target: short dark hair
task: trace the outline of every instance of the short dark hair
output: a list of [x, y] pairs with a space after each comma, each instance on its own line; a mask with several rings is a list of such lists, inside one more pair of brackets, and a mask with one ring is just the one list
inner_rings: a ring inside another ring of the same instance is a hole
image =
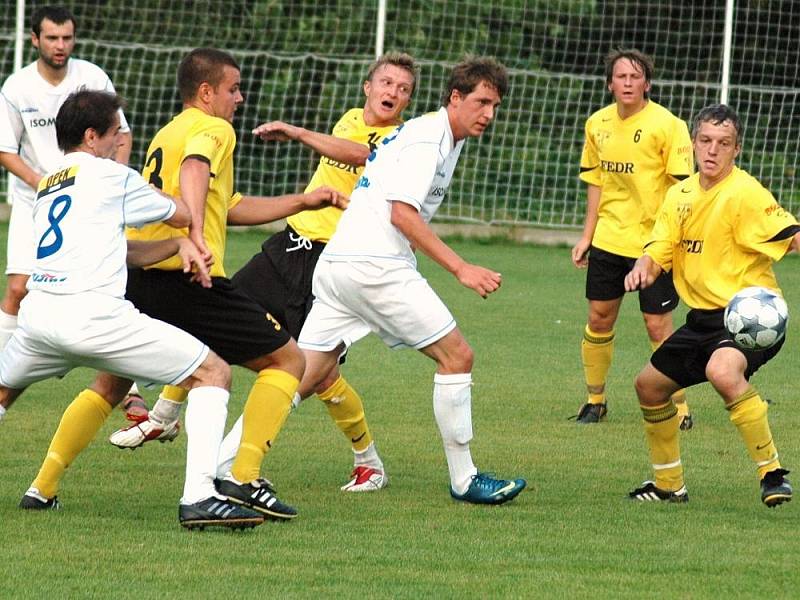
[[60, 108], [56, 117], [56, 135], [59, 148], [64, 152], [69, 152], [82, 144], [86, 130], [93, 129], [101, 136], [107, 133], [114, 123], [114, 116], [121, 107], [125, 106], [123, 100], [118, 96], [109, 92], [93, 90], [82, 90], [69, 95]]
[[743, 131], [741, 121], [738, 115], [730, 106], [723, 104], [712, 104], [701, 109], [693, 119], [692, 130], [692, 139], [695, 139], [702, 123], [708, 122], [714, 125], [721, 125], [727, 121], [734, 127], [736, 134], [736, 145], [740, 147], [743, 136]]
[[483, 82], [495, 88], [501, 98], [507, 93], [509, 85], [508, 72], [504, 65], [491, 57], [467, 57], [453, 68], [447, 83], [442, 100], [442, 106], [448, 106], [453, 91], [457, 90], [463, 95], [467, 95], [476, 89], [479, 83]]
[[386, 65], [390, 65], [398, 67], [407, 71], [412, 75], [412, 84], [411, 95], [417, 87], [416, 86], [419, 69], [412, 56], [406, 53], [400, 52], [388, 52], [381, 56], [371, 64], [366, 76], [366, 80], [370, 81], [379, 67]]
[[61, 25], [69, 21], [72, 22], [74, 30], [76, 30], [77, 26], [75, 18], [69, 10], [62, 6], [45, 6], [36, 10], [31, 17], [31, 31], [39, 38], [41, 31], [41, 26], [44, 19], [47, 19], [58, 25]]
[[[609, 84], [613, 81], [613, 72], [615, 64], [622, 59], [626, 59], [641, 70], [647, 83], [651, 83], [655, 68], [654, 62], [652, 58], [636, 48], [614, 48], [605, 56], [605, 69], [606, 83]], [[644, 97], [648, 99], [649, 93], [645, 92]]]
[[182, 59], [178, 69], [178, 86], [180, 95], [183, 102], [189, 102], [195, 97], [201, 84], [205, 82], [215, 88], [220, 84], [223, 78], [223, 68], [226, 64], [241, 72], [240, 67], [232, 56], [226, 52], [213, 48], [198, 48], [193, 50]]

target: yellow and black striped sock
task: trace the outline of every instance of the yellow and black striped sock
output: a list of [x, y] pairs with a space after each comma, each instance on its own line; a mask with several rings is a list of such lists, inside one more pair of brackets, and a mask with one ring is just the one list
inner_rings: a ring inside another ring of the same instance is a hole
[[726, 406], [730, 420], [737, 428], [751, 457], [757, 466], [759, 479], [763, 478], [766, 473], [781, 467], [778, 457], [778, 453], [771, 434], [767, 416], [768, 406], [754, 387], [750, 386], [747, 391]]
[[83, 449], [92, 441], [112, 410], [111, 405], [101, 396], [89, 388], [79, 393], [65, 411], [50, 444], [47, 455], [32, 486], [37, 488], [43, 496], [50, 498], [56, 495], [62, 475], [66, 469]]
[[658, 488], [667, 491], [677, 491], [684, 485], [683, 470], [680, 456], [679, 437], [679, 418], [675, 404], [671, 400], [664, 404], [653, 407], [640, 405], [644, 421], [644, 425], [651, 461], [655, 474], [655, 483]]
[[292, 407], [292, 398], [299, 384], [297, 379], [285, 371], [274, 369], [265, 369], [260, 372], [252, 387], [243, 411], [243, 427], [240, 445], [230, 473], [240, 482], [249, 483], [259, 477], [261, 464], [266, 453], [272, 446]]
[[359, 452], [365, 451], [373, 440], [367, 423], [361, 398], [357, 393], [341, 375], [332, 385], [318, 396], [324, 403], [331, 417], [350, 442], [354, 451]]
[[612, 360], [614, 348], [614, 331], [606, 333], [597, 333], [592, 331], [587, 324], [584, 331], [584, 335], [581, 344], [581, 354], [584, 371], [589, 403], [598, 404], [605, 402], [605, 382]]

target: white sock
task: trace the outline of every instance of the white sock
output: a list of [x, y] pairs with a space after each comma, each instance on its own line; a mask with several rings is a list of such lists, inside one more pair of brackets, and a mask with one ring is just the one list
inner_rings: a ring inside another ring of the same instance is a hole
[[136, 383], [137, 382], [133, 382], [128, 392], [128, 395], [137, 395], [141, 396], [140, 392]]
[[437, 373], [434, 377], [434, 388], [433, 399], [434, 413], [442, 438], [450, 475], [451, 486], [457, 494], [464, 494], [477, 470], [473, 463], [468, 443], [472, 438], [471, 405], [471, 373], [442, 375]]
[[1, 421], [6, 412], [6, 408], [1, 405], [0, 406], [0, 419]]
[[365, 466], [382, 471], [384, 470], [382, 462], [378, 454], [373, 440], [366, 449], [360, 452], [353, 450], [354, 456], [354, 467]]
[[242, 434], [243, 424], [243, 414], [239, 417], [223, 440], [220, 447], [217, 470], [217, 478], [223, 478], [230, 472], [239, 448]]
[[294, 409], [298, 408], [301, 403], [302, 403], [303, 399], [296, 391], [292, 399], [292, 409]]
[[229, 392], [222, 388], [211, 386], [196, 387], [189, 392], [184, 423], [187, 436], [187, 448], [186, 477], [181, 504], [193, 504], [216, 494], [213, 480], [216, 474], [220, 445], [222, 441], [226, 421]]
[[178, 420], [181, 407], [184, 403], [182, 402], [175, 402], [165, 398], [160, 395], [152, 410], [149, 411], [149, 419], [161, 425], [167, 425]]
[[1, 310], [0, 311], [0, 350], [3, 349], [17, 327], [17, 315], [10, 315]]

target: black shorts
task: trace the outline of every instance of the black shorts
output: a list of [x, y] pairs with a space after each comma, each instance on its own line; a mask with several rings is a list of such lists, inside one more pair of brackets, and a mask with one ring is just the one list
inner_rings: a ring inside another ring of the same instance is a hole
[[[615, 254], [591, 246], [589, 251], [588, 268], [586, 283], [586, 298], [590, 300], [606, 301], [623, 297], [625, 293], [624, 282], [625, 277], [633, 267], [636, 259]], [[678, 305], [679, 298], [672, 281], [671, 273], [663, 272], [651, 286], [638, 292], [640, 312], [650, 314], [664, 314], [673, 311]]]
[[712, 353], [717, 349], [723, 347], [737, 348], [748, 360], [744, 378], [749, 379], [761, 366], [778, 354], [786, 338], [770, 348], [758, 351], [742, 349], [733, 342], [725, 329], [723, 319], [724, 309], [709, 311], [693, 309], [687, 313], [686, 324], [675, 331], [652, 355], [651, 362], [656, 369], [682, 386], [687, 387], [707, 381], [705, 370]]
[[283, 231], [275, 234], [263, 243], [261, 252], [255, 255], [232, 277], [232, 281], [236, 286], [286, 327], [294, 338], [298, 337], [313, 303], [312, 284], [314, 269], [326, 243], [312, 242], [300, 236], [289, 226]]
[[213, 277], [213, 287], [205, 288], [190, 281], [190, 276], [179, 271], [169, 271], [157, 269], [129, 269], [126, 296], [141, 312], [171, 324], [195, 336], [230, 364], [241, 364], [253, 359], [269, 354], [285, 345], [292, 338], [285, 328], [267, 318], [263, 309], [224, 277]]

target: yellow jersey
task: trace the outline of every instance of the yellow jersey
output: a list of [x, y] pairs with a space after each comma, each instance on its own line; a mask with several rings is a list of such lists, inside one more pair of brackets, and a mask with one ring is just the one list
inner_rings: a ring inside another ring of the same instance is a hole
[[629, 118], [621, 119], [614, 104], [604, 107], [590, 116], [585, 125], [585, 139], [580, 166], [580, 179], [587, 183], [601, 188], [597, 225], [592, 242], [595, 247], [619, 255], [638, 258], [654, 224], [656, 214], [664, 199], [667, 189], [678, 180], [686, 178], [693, 173], [692, 145], [686, 123], [651, 99], [642, 110]]
[[[233, 154], [236, 143], [236, 137], [232, 125], [226, 120], [209, 115], [196, 108], [188, 108], [176, 116], [155, 135], [147, 151], [145, 165], [142, 172], [144, 179], [172, 196], [180, 196], [180, 186], [179, 177], [181, 164], [189, 157], [198, 158], [209, 164], [211, 174], [205, 208], [204, 227], [204, 238], [215, 262], [211, 268], [211, 276], [225, 276], [223, 264], [225, 251], [228, 211], [241, 201], [241, 194], [234, 193], [234, 171]], [[188, 228], [175, 228], [163, 223], [154, 223], [138, 229], [127, 229], [127, 238], [134, 240], [159, 240], [188, 235]], [[149, 267], [167, 270], [179, 270], [183, 267], [180, 258], [174, 256]]]
[[[315, 173], [304, 191], [309, 192], [322, 186], [329, 186], [348, 197], [351, 193], [364, 168], [363, 166], [355, 166], [340, 162], [322, 155]], [[335, 230], [342, 213], [340, 208], [328, 206], [320, 209], [303, 211], [288, 218], [287, 223], [299, 234], [311, 240], [328, 243]], [[362, 108], [354, 108], [346, 112], [335, 125], [332, 131], [333, 136], [369, 146], [371, 150], [375, 149], [378, 142], [398, 126], [369, 127], [364, 121]]]
[[735, 167], [729, 175], [709, 190], [704, 190], [699, 184], [699, 176], [695, 175], [670, 188], [644, 252], [664, 269], [672, 271], [675, 288], [683, 301], [691, 308], [710, 310], [724, 308], [732, 296], [744, 287], [761, 286], [780, 292], [772, 267], [773, 262], [785, 256], [794, 235], [800, 228], [795, 217], [780, 206], [770, 192], [745, 171]]

